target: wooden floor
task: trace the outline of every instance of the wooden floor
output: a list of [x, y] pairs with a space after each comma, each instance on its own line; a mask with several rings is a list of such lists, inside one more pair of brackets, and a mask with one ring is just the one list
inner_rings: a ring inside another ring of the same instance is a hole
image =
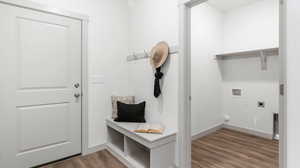
[[218, 131], [207, 136], [194, 141], [192, 144], [192, 168], [278, 168], [278, 161], [279, 155], [278, 148], [278, 141], [274, 141], [261, 138], [226, 129], [222, 129]]
[[107, 151], [105, 150], [106, 151], [101, 151], [90, 155], [84, 156], [79, 156], [75, 157], [62, 161], [48, 165], [40, 167], [43, 168], [126, 168], [126, 166], [125, 166], [118, 160]]
[[[269, 140], [225, 129], [221, 129], [221, 130], [194, 141], [192, 144], [192, 168], [278, 168], [278, 141]], [[107, 151], [102, 151], [86, 156], [80, 156], [41, 167], [44, 168], [127, 168], [123, 164], [114, 157]]]

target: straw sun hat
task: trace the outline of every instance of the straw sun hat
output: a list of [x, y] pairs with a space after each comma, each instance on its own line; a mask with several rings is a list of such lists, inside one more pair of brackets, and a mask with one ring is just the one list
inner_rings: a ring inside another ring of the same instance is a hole
[[150, 65], [151, 63], [152, 67], [156, 69], [154, 87], [154, 95], [156, 98], [160, 96], [161, 94], [160, 84], [159, 80], [162, 79], [163, 75], [164, 75], [161, 71], [161, 67], [166, 61], [169, 55], [169, 47], [167, 43], [163, 41], [161, 42], [160, 42], [154, 47], [153, 48], [151, 52], [150, 61]]
[[169, 53], [169, 46], [166, 42], [162, 41], [163, 42], [159, 42], [156, 46], [155, 45], [151, 51], [150, 63], [153, 67], [154, 68], [158, 68], [162, 66], [166, 61], [168, 57]]

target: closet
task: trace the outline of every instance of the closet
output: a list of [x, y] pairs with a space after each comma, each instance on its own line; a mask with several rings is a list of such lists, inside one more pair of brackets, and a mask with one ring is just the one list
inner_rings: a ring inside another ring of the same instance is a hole
[[[234, 135], [256, 137], [261, 141], [266, 140], [275, 146], [274, 153], [278, 152], [278, 142], [273, 139], [279, 140], [278, 129], [278, 116], [280, 104], [279, 98], [280, 94], [279, 29], [279, 2], [275, 0], [240, 0], [236, 1], [230, 0], [225, 2], [221, 0], [208, 0], [208, 1], [192, 8], [191, 17], [191, 89], [192, 97], [191, 108], [192, 116], [191, 127], [193, 143], [194, 147], [204, 143], [205, 139], [216, 139], [221, 142], [223, 138], [219, 136], [229, 131], [233, 131]], [[265, 163], [258, 164], [273, 165], [270, 167], [278, 167], [278, 160], [277, 155], [272, 153], [272, 157]], [[200, 155], [204, 154], [195, 150], [192, 154], [193, 159], [197, 158], [197, 153]], [[250, 155], [249, 159], [255, 163], [256, 159], [264, 156], [258, 156], [252, 159]], [[221, 145], [226, 146], [225, 141], [229, 137], [224, 137], [224, 141]], [[240, 149], [232, 149], [238, 151]]]

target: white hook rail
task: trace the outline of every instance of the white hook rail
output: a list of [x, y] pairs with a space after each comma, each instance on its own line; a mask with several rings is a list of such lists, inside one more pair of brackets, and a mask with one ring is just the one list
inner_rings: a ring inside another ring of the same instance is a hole
[[[144, 59], [146, 59], [150, 57], [151, 55], [151, 53], [146, 51], [145, 49], [144, 52], [138, 53], [133, 53], [132, 55], [128, 55], [127, 58], [127, 60], [128, 62], [133, 61]], [[179, 47], [177, 46], [171, 46], [170, 49], [169, 54], [171, 55], [175, 54], [179, 52]]]

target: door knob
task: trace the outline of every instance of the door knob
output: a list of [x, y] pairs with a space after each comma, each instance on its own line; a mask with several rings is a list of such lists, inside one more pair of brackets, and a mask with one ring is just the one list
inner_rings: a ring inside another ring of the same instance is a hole
[[76, 88], [79, 88], [80, 84], [78, 83], [74, 84], [75, 89]]
[[74, 94], [75, 99], [76, 98], [78, 98], [82, 95], [79, 93], [78, 93]]

